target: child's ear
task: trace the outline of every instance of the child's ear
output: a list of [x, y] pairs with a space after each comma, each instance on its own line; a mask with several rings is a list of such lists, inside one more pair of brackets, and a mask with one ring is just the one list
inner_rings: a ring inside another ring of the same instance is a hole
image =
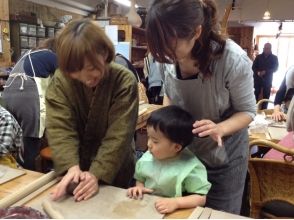
[[176, 152], [180, 152], [182, 149], [182, 145], [180, 144], [176, 144], [175, 147]]

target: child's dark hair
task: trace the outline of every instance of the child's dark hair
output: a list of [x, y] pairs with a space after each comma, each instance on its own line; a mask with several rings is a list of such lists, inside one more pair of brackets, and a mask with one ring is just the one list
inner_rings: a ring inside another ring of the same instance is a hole
[[192, 142], [193, 138], [193, 134], [192, 132], [194, 120], [190, 113], [177, 106], [171, 105], [162, 108], [151, 113], [151, 115], [147, 121], [147, 126], [152, 126], [156, 132], [159, 129], [167, 138], [176, 143], [181, 144], [183, 148]]

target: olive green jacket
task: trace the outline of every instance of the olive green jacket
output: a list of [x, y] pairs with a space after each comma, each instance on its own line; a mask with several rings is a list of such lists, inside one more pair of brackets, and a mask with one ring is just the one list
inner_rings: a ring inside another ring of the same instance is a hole
[[71, 79], [57, 70], [46, 92], [46, 105], [47, 117], [46, 126], [49, 145], [52, 150], [53, 158], [55, 169], [58, 174], [63, 174], [71, 167], [79, 164], [82, 170], [88, 170], [100, 180], [110, 184], [119, 185], [115, 184], [116, 180], [129, 181], [133, 174], [134, 164], [134, 153], [132, 145], [138, 114], [138, 92], [136, 79], [132, 73], [121, 65], [111, 63], [108, 69], [108, 73], [104, 78], [97, 86], [95, 91], [76, 80]]

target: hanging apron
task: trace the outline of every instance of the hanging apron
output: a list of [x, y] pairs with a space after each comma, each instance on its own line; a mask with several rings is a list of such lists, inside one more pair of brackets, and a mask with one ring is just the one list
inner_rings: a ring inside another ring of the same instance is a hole
[[[31, 54], [42, 50], [32, 51], [30, 50], [21, 58], [15, 66], [10, 75], [4, 87], [3, 96], [6, 108], [13, 114], [21, 126], [23, 131], [23, 137], [31, 137], [40, 138], [43, 136], [45, 128], [45, 118], [46, 114], [45, 101], [45, 92], [48, 85], [50, 81], [50, 77], [46, 78], [36, 77], [35, 70], [31, 58]], [[26, 57], [30, 58], [29, 59], [33, 74], [33, 76], [27, 76], [23, 68], [23, 64]]]
[[[171, 104], [177, 105], [189, 112], [194, 118], [194, 120], [198, 120], [207, 119], [212, 121], [218, 123], [230, 117], [229, 93], [224, 95], [228, 97], [220, 97], [220, 88], [223, 96], [224, 90], [219, 84], [218, 86], [216, 77], [212, 77], [208, 79], [203, 80], [203, 76], [199, 72], [199, 76], [195, 79], [183, 80], [176, 78], [176, 70], [174, 65], [169, 65], [164, 76], [164, 87], [165, 93], [171, 101]], [[228, 166], [229, 162], [239, 157], [247, 157], [247, 151], [246, 147], [240, 145], [241, 142], [246, 141], [243, 137], [246, 139], [247, 135], [247, 129], [243, 129], [229, 136], [223, 137], [223, 147], [217, 147], [217, 142], [208, 136], [203, 138], [195, 137], [193, 141], [189, 146], [190, 150], [209, 167], [213, 168], [216, 167]]]

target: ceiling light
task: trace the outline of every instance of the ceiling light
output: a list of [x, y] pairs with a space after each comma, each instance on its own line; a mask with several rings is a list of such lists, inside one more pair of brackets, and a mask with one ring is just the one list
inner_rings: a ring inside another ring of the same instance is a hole
[[266, 10], [263, 17], [264, 20], [269, 20], [271, 17], [271, 15], [269, 11], [267, 10]]
[[[117, 2], [128, 7], [132, 6], [131, 5], [131, 4], [130, 0], [114, 0]], [[138, 5], [136, 4], [135, 3], [135, 7], [138, 8]]]

